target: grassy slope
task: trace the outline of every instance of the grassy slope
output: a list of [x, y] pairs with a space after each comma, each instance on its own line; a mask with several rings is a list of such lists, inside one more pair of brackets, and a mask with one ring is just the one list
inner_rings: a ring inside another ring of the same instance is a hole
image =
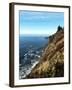
[[53, 35], [49, 37], [49, 43], [47, 47], [46, 47], [44, 52], [40, 60], [40, 61], [31, 72], [27, 77], [28, 78], [37, 78], [52, 77], [57, 77], [64, 76], [64, 30], [60, 30], [58, 31]]

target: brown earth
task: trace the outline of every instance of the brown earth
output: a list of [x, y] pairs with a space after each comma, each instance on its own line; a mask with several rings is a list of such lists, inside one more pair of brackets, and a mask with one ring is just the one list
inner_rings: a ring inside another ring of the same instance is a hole
[[40, 57], [40, 62], [35, 66], [31, 72], [26, 78], [40, 78], [55, 77], [63, 77], [64, 75], [64, 28], [59, 28], [58, 26], [58, 29], [56, 33], [50, 36], [49, 37], [49, 42], [44, 51], [44, 54], [43, 52], [41, 59]]

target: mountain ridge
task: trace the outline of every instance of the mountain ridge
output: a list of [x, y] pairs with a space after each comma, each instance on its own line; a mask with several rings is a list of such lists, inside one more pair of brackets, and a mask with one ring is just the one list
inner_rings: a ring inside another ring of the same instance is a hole
[[41, 59], [40, 57], [40, 62], [35, 66], [31, 72], [26, 78], [40, 78], [55, 77], [63, 77], [64, 75], [64, 28], [63, 28], [59, 26], [58, 27], [57, 32], [54, 34], [50, 36], [49, 35], [49, 40], [48, 44], [45, 49], [43, 54], [42, 55]]

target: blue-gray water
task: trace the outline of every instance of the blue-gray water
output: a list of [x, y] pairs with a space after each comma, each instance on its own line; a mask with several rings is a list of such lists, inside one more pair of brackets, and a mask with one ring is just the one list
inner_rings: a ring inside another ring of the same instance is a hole
[[40, 58], [44, 50], [44, 49], [48, 43], [48, 39], [47, 39], [44, 37], [40, 37], [36, 36], [38, 37], [35, 37], [31, 36], [33, 37], [28, 37], [20, 36], [19, 41], [19, 78], [21, 79], [25, 78], [27, 74], [29, 74], [33, 67], [39, 62], [39, 58]]

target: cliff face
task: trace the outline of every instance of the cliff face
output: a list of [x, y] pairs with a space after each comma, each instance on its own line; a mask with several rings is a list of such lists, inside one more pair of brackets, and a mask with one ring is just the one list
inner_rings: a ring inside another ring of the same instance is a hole
[[40, 78], [55, 77], [63, 77], [64, 75], [64, 30], [62, 28], [58, 28], [57, 32], [51, 36], [49, 36], [49, 41], [48, 45], [45, 49], [44, 54], [43, 52], [41, 59], [40, 57], [40, 62], [38, 63], [27, 77], [28, 78]]

